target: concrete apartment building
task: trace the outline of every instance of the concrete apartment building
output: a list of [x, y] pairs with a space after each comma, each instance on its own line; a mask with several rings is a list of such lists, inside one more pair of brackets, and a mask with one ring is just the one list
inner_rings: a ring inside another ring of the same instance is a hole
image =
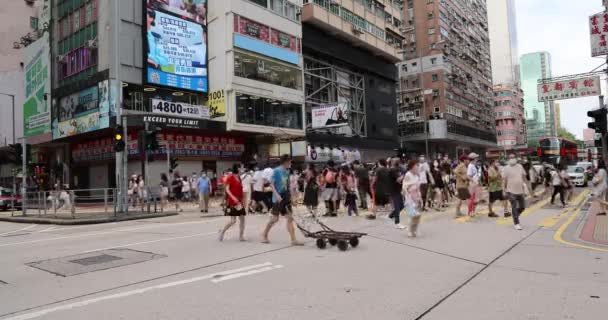
[[405, 2], [404, 11], [404, 31], [405, 35], [404, 48], [404, 61], [399, 64], [399, 132], [402, 145], [406, 148], [419, 153], [428, 150], [429, 155], [447, 154], [453, 157], [466, 152], [473, 151], [484, 154], [486, 149], [496, 147], [494, 108], [487, 13], [485, 0], [462, 1], [456, 0], [433, 1], [427, 0], [410, 0]]
[[521, 57], [521, 78], [522, 88], [524, 92], [524, 104], [527, 126], [528, 144], [533, 147], [537, 145], [540, 138], [546, 136], [553, 136], [557, 135], [557, 130], [555, 120], [555, 109], [553, 101], [539, 103], [537, 89], [538, 79], [551, 78], [551, 55], [547, 52], [535, 52], [526, 54]]
[[500, 150], [511, 150], [517, 147], [521, 147], [527, 145], [526, 128], [526, 123], [523, 104], [523, 92], [519, 87], [503, 85], [498, 85], [494, 87], [494, 97], [496, 124], [497, 143]]
[[[317, 154], [329, 155], [329, 150], [354, 150], [360, 153], [363, 161], [371, 162], [394, 154], [397, 145], [397, 136], [395, 83], [397, 82], [397, 71], [395, 65], [402, 57], [400, 53], [403, 41], [401, 30], [403, 23], [401, 1], [391, 0], [308, 0], [304, 2], [302, 15], [305, 92], [307, 120], [307, 141]], [[343, 105], [348, 112], [348, 125], [334, 128], [315, 128], [314, 123], [317, 109], [325, 105]]]

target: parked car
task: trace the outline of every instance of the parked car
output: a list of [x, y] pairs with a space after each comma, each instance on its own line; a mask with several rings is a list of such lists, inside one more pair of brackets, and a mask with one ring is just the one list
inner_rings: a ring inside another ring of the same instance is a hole
[[587, 176], [584, 168], [579, 166], [568, 166], [567, 171], [568, 174], [573, 185], [583, 187], [587, 185]]
[[17, 195], [14, 195], [14, 193], [12, 189], [2, 188], [0, 188], [0, 209], [1, 211], [5, 211], [13, 208], [17, 209], [21, 209], [22, 207], [22, 201], [21, 196]]

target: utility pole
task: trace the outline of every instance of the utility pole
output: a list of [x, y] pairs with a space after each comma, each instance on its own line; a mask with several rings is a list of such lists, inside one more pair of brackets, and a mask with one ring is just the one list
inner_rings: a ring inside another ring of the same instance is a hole
[[22, 137], [22, 186], [21, 190], [22, 194], [22, 212], [24, 216], [27, 214], [27, 204], [26, 206], [27, 198], [27, 139], [24, 137]]

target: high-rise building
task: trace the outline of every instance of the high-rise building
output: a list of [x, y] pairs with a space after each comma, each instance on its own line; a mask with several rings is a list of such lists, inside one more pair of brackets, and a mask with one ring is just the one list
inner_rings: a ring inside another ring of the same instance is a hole
[[405, 19], [404, 28], [405, 37], [404, 60], [399, 66], [400, 81], [399, 86], [399, 98], [400, 112], [398, 116], [401, 142], [406, 149], [425, 152], [427, 148], [430, 155], [447, 154], [452, 156], [473, 150], [483, 153], [485, 149], [496, 147], [494, 108], [486, 0], [459, 1], [455, 0], [431, 1], [427, 0], [409, 0], [404, 8]]
[[513, 85], [520, 82], [519, 60], [518, 49], [518, 42], [516, 22], [515, 0], [492, 0], [487, 2], [489, 31], [492, 67], [492, 79], [494, 85], [504, 84]]
[[498, 85], [494, 87], [494, 97], [496, 124], [496, 129], [498, 145], [499, 149], [504, 150], [509, 150], [518, 147], [522, 147], [527, 144], [526, 133], [526, 122], [524, 114], [523, 99], [523, 91], [517, 86]]
[[554, 102], [538, 102], [537, 80], [551, 77], [551, 55], [547, 52], [535, 52], [526, 54], [521, 57], [521, 78], [522, 88], [524, 92], [524, 105], [527, 124], [528, 144], [535, 147], [540, 138], [544, 136], [555, 136], [557, 132], [555, 120]]
[[[304, 69], [304, 78], [309, 151], [317, 155], [340, 154], [328, 150], [359, 150], [363, 161], [374, 161], [379, 158], [394, 155], [394, 150], [398, 147], [397, 140], [395, 84], [397, 80], [397, 70], [395, 64], [401, 60], [400, 50], [403, 42], [401, 31], [403, 21], [401, 0], [305, 0], [302, 14]], [[334, 117], [342, 114], [348, 118], [341, 122]]]

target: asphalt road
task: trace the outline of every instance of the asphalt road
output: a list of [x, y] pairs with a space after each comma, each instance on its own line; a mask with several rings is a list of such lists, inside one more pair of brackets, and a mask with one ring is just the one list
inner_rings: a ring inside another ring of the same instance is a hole
[[225, 222], [224, 218], [200, 218], [198, 214], [190, 213], [174, 217], [89, 226], [59, 226], [0, 223], [0, 319], [392, 319], [605, 319], [608, 308], [608, 249], [599, 247], [595, 250], [575, 246], [579, 212], [577, 205], [565, 210], [540, 204], [527, 211], [522, 223], [524, 231], [515, 231], [509, 220], [484, 217], [454, 220], [451, 213], [429, 213], [420, 226], [421, 237], [409, 240], [404, 231], [395, 229], [385, 218], [374, 221], [345, 216], [323, 220], [338, 230], [355, 230], [369, 233], [357, 248], [342, 252], [333, 247], [320, 251], [310, 239], [304, 247], [290, 247], [283, 222], [271, 232], [271, 244], [265, 245], [258, 242], [266, 216], [250, 216], [247, 221], [247, 242], [238, 242], [234, 229], [221, 244], [217, 239], [217, 230]]

